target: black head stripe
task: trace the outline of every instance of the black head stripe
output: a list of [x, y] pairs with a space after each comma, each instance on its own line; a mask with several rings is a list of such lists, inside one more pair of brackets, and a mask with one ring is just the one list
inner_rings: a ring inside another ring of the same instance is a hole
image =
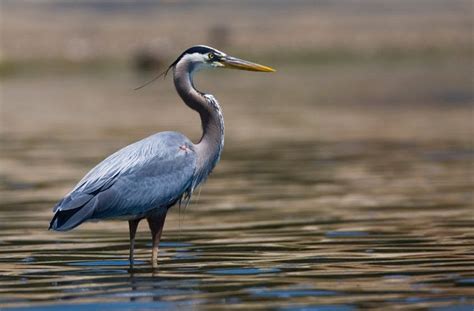
[[193, 46], [184, 51], [170, 66], [169, 69], [175, 66], [184, 56], [188, 54], [192, 54], [196, 53], [203, 54], [213, 53], [218, 56], [222, 53], [212, 48], [204, 46]]
[[190, 48], [183, 52], [181, 56], [183, 56], [186, 54], [195, 54], [193, 53], [207, 54], [211, 52], [215, 53], [219, 53], [216, 50], [208, 47], [202, 46], [194, 46]]

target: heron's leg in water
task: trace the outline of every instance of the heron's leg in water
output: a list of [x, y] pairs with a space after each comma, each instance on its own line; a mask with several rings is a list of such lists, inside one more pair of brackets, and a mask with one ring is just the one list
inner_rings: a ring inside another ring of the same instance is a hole
[[135, 237], [138, 225], [141, 219], [136, 219], [134, 220], [129, 220], [129, 224], [130, 244], [130, 249], [129, 256], [130, 266], [133, 267], [134, 259], [134, 255]]
[[163, 228], [165, 221], [166, 216], [166, 212], [163, 213], [157, 214], [156, 214], [149, 217], [147, 219], [151, 232], [152, 236], [152, 264], [153, 268], [157, 268], [158, 266], [158, 249], [160, 240], [162, 233]]

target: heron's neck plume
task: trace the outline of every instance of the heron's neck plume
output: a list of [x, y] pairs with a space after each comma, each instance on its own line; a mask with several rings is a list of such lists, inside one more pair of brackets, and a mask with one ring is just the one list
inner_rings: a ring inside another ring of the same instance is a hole
[[196, 90], [193, 84], [192, 75], [193, 69], [191, 64], [187, 62], [178, 62], [174, 68], [174, 81], [176, 89], [178, 93], [186, 105], [199, 113], [203, 132], [201, 139], [196, 146], [196, 150], [198, 157], [198, 169], [203, 177], [207, 176], [219, 160], [222, 151], [224, 140], [224, 122], [220, 107], [218, 103], [212, 95], [204, 94]]

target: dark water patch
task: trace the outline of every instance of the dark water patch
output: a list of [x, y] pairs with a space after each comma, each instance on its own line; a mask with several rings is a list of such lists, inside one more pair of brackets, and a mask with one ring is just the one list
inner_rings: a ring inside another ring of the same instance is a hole
[[345, 238], [362, 237], [369, 236], [369, 234], [368, 232], [356, 231], [330, 231], [326, 233], [326, 236], [330, 238]]
[[[73, 266], [89, 266], [93, 267], [98, 266], [123, 266], [128, 267], [130, 264], [128, 260], [102, 260], [100, 261], [87, 261], [71, 262], [67, 263], [68, 265]], [[147, 262], [143, 261], [134, 261], [134, 265], [143, 265]]]
[[349, 305], [341, 305], [334, 304], [330, 305], [320, 305], [298, 306], [298, 305], [279, 308], [278, 310], [285, 311], [350, 311], [357, 310], [357, 308]]
[[[394, 303], [403, 304], [414, 304], [427, 303], [431, 303], [446, 302], [454, 304], [458, 304], [462, 303], [466, 301], [466, 297], [465, 296], [457, 297], [438, 297], [434, 298], [430, 297], [423, 297], [413, 296], [408, 298], [391, 300], [390, 302]], [[456, 310], [458, 309], [453, 309]]]
[[279, 269], [273, 268], [223, 268], [219, 269], [213, 269], [208, 271], [208, 273], [212, 274], [223, 275], [255, 275], [272, 273], [276, 273], [280, 271]]
[[462, 279], [456, 280], [456, 285], [461, 286], [465, 286], [474, 287], [474, 278], [464, 278], [466, 279]]
[[334, 291], [324, 290], [309, 289], [301, 288], [300, 289], [292, 288], [282, 289], [278, 290], [266, 288], [251, 288], [247, 291], [258, 297], [273, 298], [285, 298], [302, 297], [311, 296], [315, 297], [320, 296], [336, 296], [341, 294]]

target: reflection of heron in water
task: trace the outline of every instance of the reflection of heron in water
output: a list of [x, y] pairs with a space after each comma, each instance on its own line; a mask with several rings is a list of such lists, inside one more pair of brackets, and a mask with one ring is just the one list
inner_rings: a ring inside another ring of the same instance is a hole
[[54, 208], [54, 216], [50, 224], [50, 230], [66, 231], [74, 228], [87, 220], [118, 219], [128, 220], [130, 235], [130, 264], [133, 265], [134, 241], [138, 224], [143, 218], [147, 219], [153, 238], [152, 259], [153, 267], [157, 266], [158, 247], [168, 209], [176, 203], [187, 202], [198, 185], [206, 179], [219, 160], [223, 148], [224, 138], [224, 122], [220, 107], [217, 101], [212, 95], [199, 92], [193, 85], [193, 74], [200, 69], [211, 68], [229, 68], [254, 71], [273, 72], [272, 68], [231, 57], [220, 51], [206, 46], [194, 46], [183, 52], [168, 69], [172, 69], [176, 90], [186, 105], [200, 114], [203, 132], [200, 142], [193, 144], [186, 136], [176, 132], [161, 132], [127, 146], [108, 157], [89, 172]]

